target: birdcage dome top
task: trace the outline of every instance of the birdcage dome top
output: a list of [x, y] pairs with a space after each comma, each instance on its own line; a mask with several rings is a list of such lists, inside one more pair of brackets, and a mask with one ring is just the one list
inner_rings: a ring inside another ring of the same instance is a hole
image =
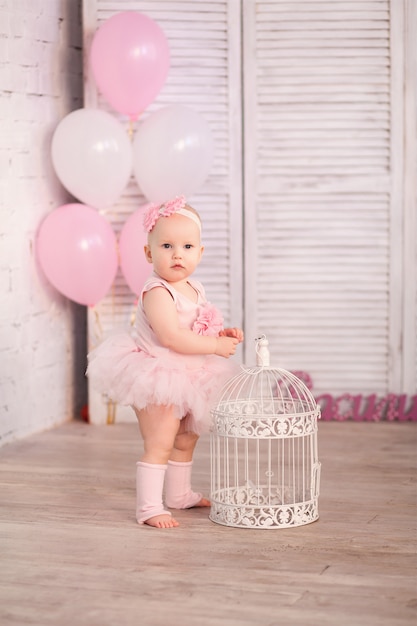
[[271, 367], [269, 361], [268, 341], [262, 336], [256, 340], [257, 366], [249, 368], [242, 366], [240, 372], [229, 380], [223, 388], [215, 408], [216, 412], [234, 413], [239, 412], [246, 414], [264, 416], [268, 414], [277, 415], [282, 414], [298, 415], [317, 411], [317, 404], [313, 395], [303, 381], [294, 374], [284, 369]]
[[242, 366], [240, 372], [229, 380], [224, 386], [216, 403], [212, 409], [215, 427], [219, 428], [219, 424], [223, 423], [221, 429], [230, 429], [232, 433], [237, 429], [243, 432], [257, 434], [263, 432], [265, 436], [281, 434], [295, 433], [299, 430], [300, 434], [320, 417], [320, 409], [308, 387], [294, 374], [284, 369], [271, 367], [269, 361], [268, 342], [264, 336], [257, 340], [256, 348], [257, 358], [257, 366], [249, 368]]

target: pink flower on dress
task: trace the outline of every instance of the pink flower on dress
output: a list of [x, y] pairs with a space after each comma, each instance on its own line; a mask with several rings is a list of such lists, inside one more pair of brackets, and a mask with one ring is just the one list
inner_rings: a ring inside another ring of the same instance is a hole
[[175, 213], [186, 206], [186, 200], [184, 196], [178, 196], [162, 204], [155, 204], [153, 203], [149, 204], [145, 211], [143, 219], [144, 230], [148, 233], [152, 231], [158, 219], [162, 216], [167, 217]]
[[199, 308], [197, 317], [191, 329], [196, 333], [200, 335], [215, 337], [218, 337], [221, 330], [223, 330], [223, 318], [221, 313], [213, 304], [207, 303]]

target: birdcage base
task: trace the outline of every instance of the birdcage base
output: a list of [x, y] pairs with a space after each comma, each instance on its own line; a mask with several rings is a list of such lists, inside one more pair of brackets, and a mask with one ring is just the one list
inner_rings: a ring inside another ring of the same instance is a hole
[[[269, 502], [263, 501], [258, 494], [255, 498], [253, 493], [248, 493], [243, 486], [236, 488], [222, 489], [212, 494], [211, 501], [210, 520], [219, 524], [233, 527], [262, 529], [283, 528], [293, 527], [311, 523], [319, 519], [318, 506], [318, 498], [295, 503], [277, 504], [269, 498]], [[274, 499], [282, 502], [279, 493]]]

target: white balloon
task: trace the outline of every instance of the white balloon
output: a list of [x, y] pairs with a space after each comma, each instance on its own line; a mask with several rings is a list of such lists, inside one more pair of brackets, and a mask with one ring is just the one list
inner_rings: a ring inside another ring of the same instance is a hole
[[137, 130], [133, 143], [133, 172], [140, 189], [149, 201], [161, 202], [179, 195], [191, 196], [202, 185], [209, 173], [213, 158], [213, 140], [210, 128], [205, 119], [197, 111], [181, 105], [175, 105], [160, 110], [150, 115]]
[[51, 151], [53, 165], [60, 181], [70, 193], [85, 204], [99, 209], [111, 206], [117, 201], [127, 184], [132, 172], [132, 150], [131, 141], [119, 121], [107, 112], [93, 109], [79, 109], [69, 114], [60, 122], [53, 135]]

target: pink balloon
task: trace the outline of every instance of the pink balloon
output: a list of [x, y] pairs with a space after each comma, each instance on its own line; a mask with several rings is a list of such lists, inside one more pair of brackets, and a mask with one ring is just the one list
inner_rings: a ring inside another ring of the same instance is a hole
[[144, 247], [147, 242], [147, 235], [144, 231], [143, 226], [143, 214], [148, 204], [142, 206], [127, 218], [120, 234], [119, 243], [120, 264], [121, 270], [128, 285], [132, 292], [138, 296], [141, 293], [144, 283], [152, 271], [152, 267], [145, 258]]
[[43, 221], [38, 232], [36, 247], [40, 265], [47, 278], [55, 288], [68, 298], [80, 304], [93, 306], [107, 294], [114, 280], [118, 266], [116, 237], [109, 223], [94, 208], [81, 204], [75, 203], [61, 206], [50, 213]]
[[115, 110], [134, 119], [155, 99], [165, 82], [169, 67], [169, 48], [167, 40], [160, 26], [145, 14], [129, 11], [116, 14], [104, 22], [94, 35], [90, 55], [91, 68], [98, 87], [105, 97]]

